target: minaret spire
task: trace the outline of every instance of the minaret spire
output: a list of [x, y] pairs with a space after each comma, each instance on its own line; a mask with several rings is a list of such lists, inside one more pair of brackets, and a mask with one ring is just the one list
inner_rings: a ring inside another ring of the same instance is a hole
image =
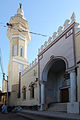
[[17, 11], [17, 14], [21, 15], [24, 19], [24, 13], [22, 9], [22, 3], [19, 3], [19, 7]]

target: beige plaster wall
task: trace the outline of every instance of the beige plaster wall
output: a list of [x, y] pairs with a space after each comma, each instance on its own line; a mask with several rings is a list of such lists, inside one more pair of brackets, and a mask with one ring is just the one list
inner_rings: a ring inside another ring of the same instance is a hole
[[12, 85], [12, 89], [9, 97], [9, 106], [17, 106], [17, 102], [18, 92], [18, 84], [14, 84], [16, 85]]
[[[11, 67], [10, 72], [10, 78], [9, 85], [10, 89], [9, 90], [10, 94], [9, 99], [9, 105], [12, 106], [17, 105], [17, 97], [18, 95], [17, 96], [18, 92], [19, 76], [18, 77], [19, 70], [19, 63], [12, 61], [10, 67]], [[24, 69], [26, 66], [27, 65], [24, 65]], [[15, 88], [15, 86], [16, 86], [16, 87]]]
[[[37, 78], [38, 78], [38, 64], [37, 64], [30, 69], [24, 74], [22, 75], [21, 82], [21, 98], [17, 100], [19, 101], [17, 103], [18, 105], [27, 106], [32, 106], [40, 104], [39, 103], [39, 87], [38, 80], [36, 83], [34, 79]], [[29, 86], [31, 82], [35, 82], [36, 84], [35, 88], [34, 89], [34, 97], [32, 100], [30, 97], [30, 93]], [[26, 100], [23, 100], [23, 96], [22, 89], [24, 85], [26, 88]], [[36, 71], [36, 75], [34, 77], [34, 69]]]

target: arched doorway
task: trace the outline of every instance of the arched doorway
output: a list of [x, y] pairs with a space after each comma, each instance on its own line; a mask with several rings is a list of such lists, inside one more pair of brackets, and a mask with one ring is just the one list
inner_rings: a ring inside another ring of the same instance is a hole
[[59, 58], [56, 58], [54, 59], [47, 64], [44, 70], [43, 75], [43, 81], [45, 81], [45, 103], [47, 104], [51, 103], [55, 102], [53, 103], [60, 102], [68, 102], [69, 100], [69, 89], [65, 83], [64, 85], [65, 81], [65, 76], [64, 78], [66, 69], [66, 63], [63, 59]]

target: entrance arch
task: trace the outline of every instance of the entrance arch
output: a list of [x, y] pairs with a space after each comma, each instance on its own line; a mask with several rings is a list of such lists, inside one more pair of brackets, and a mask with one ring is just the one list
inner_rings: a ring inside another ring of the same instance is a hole
[[59, 56], [57, 57], [56, 57], [52, 59], [48, 62], [44, 68], [43, 72], [42, 73], [42, 79], [43, 81], [47, 81], [47, 75], [49, 70], [53, 63], [54, 63], [59, 60], [62, 60], [65, 64], [65, 69], [69, 68], [68, 67], [68, 62], [64, 57], [60, 56]]
[[[67, 62], [66, 61], [60, 58], [56, 58], [50, 61], [49, 62], [45, 67], [43, 71], [43, 75], [42, 77], [43, 81], [45, 84], [45, 89], [44, 93], [45, 91], [45, 95], [44, 99], [46, 100], [44, 100], [46, 104], [52, 103], [55, 102], [68, 102], [69, 100], [69, 93], [68, 89], [65, 89], [65, 93], [63, 88], [62, 90], [63, 84], [64, 80], [65, 82], [64, 75], [67, 68], [67, 64], [66, 66]], [[64, 97], [66, 97], [65, 99], [64, 101]], [[66, 96], [65, 94], [66, 92]]]

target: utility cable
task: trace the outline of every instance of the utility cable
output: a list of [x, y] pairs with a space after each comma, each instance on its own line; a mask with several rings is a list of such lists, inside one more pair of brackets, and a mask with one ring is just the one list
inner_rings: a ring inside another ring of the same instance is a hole
[[[32, 34], [44, 37], [48, 37], [50, 35], [46, 35], [44, 34], [38, 33], [31, 31], [22, 30], [16, 29], [20, 32], [28, 32]], [[17, 30], [14, 28], [14, 24], [8, 23], [5, 25], [3, 25], [0, 21], [1, 26], [6, 27], [8, 26], [9, 28]], [[20, 23], [15, 23], [18, 24]]]

